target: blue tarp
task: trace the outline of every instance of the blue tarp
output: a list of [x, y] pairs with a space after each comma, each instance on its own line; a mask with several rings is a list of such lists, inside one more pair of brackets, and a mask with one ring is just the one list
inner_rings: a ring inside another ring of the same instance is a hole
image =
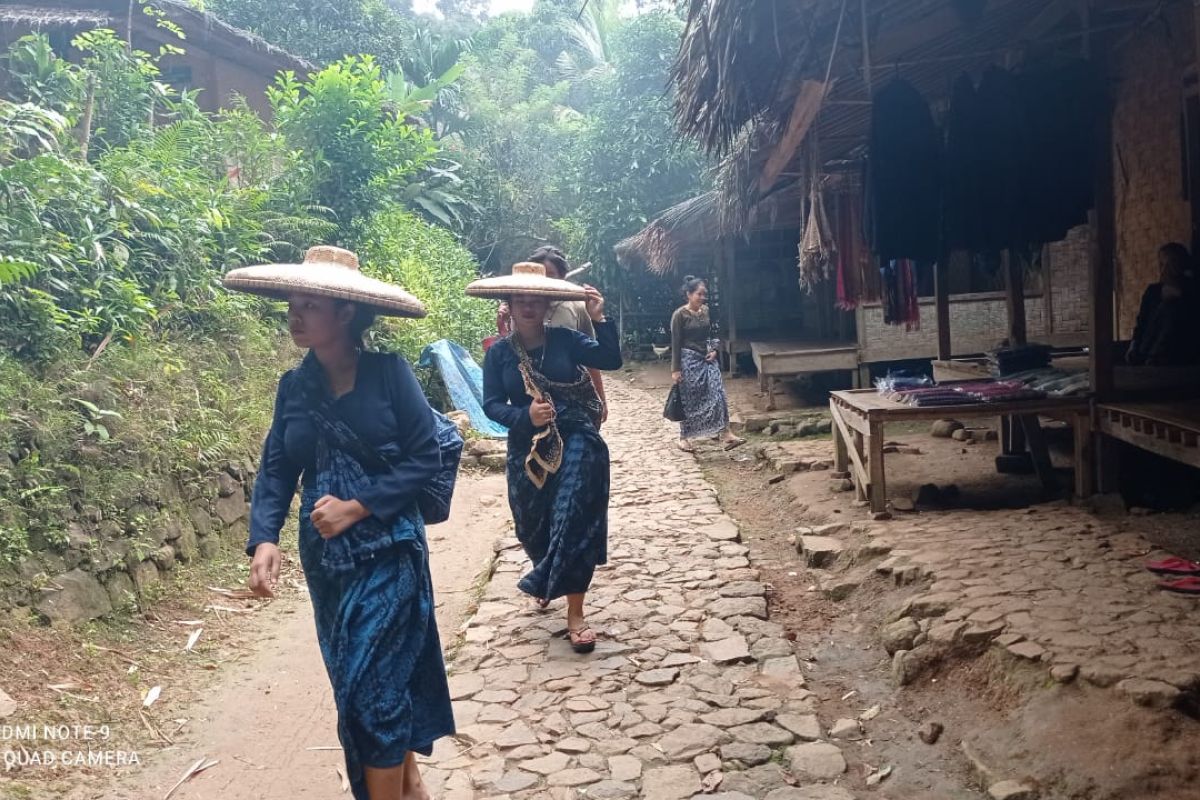
[[467, 351], [459, 345], [448, 340], [440, 340], [426, 347], [422, 353], [419, 363], [420, 367], [436, 367], [441, 375], [455, 410], [466, 412], [475, 431], [488, 438], [507, 438], [507, 429], [486, 417], [482, 407], [482, 370]]

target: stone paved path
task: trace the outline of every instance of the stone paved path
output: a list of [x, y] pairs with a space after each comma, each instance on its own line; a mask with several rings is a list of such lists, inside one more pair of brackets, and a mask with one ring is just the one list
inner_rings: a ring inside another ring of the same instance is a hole
[[1195, 695], [1200, 689], [1200, 630], [1196, 626], [1196, 599], [1158, 591], [1155, 576], [1143, 569], [1146, 558], [1162, 554], [1136, 531], [1148, 521], [1134, 517], [1099, 518], [1082, 509], [1059, 504], [1018, 512], [960, 512], [905, 517], [864, 527], [873, 553], [889, 554], [875, 569], [896, 576], [898, 582], [931, 581], [926, 591], [910, 599], [900, 613], [920, 621], [932, 644], [991, 643], [1018, 659], [1042, 665], [1061, 683], [1081, 678], [1099, 687], [1115, 687], [1141, 705], [1169, 707], [1184, 693]]
[[562, 602], [538, 614], [515, 587], [526, 564], [514, 540], [507, 545], [450, 672], [459, 736], [441, 743], [424, 768], [434, 796], [449, 799], [565, 800], [569, 798], [683, 800], [708, 790], [713, 800], [853, 800], [853, 794], [837, 785], [847, 767], [840, 749], [825, 738], [798, 661], [780, 626], [767, 620], [765, 590], [733, 523], [693, 459], [674, 448], [675, 431], [661, 420], [661, 399], [629, 387], [619, 378], [609, 380], [613, 419], [604, 430], [614, 458], [609, 565], [598, 572], [589, 601], [589, 622], [602, 634], [596, 652], [577, 656], [557, 633], [566, 628]]

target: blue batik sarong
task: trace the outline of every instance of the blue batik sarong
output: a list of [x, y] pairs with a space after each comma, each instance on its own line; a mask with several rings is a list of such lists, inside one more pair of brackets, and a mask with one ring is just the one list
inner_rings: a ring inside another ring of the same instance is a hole
[[357, 530], [364, 523], [383, 524], [371, 517], [330, 540], [322, 539], [311, 520], [312, 508], [321, 496], [353, 497], [367, 477], [358, 463], [337, 449], [324, 452], [316, 479], [302, 494], [299, 549], [314, 610], [318, 640], [338, 711], [338, 731], [355, 800], [368, 800], [363, 767], [387, 768], [402, 765], [409, 751], [429, 755], [436, 740], [455, 732], [445, 669], [437, 628], [424, 525], [415, 504], [391, 526], [386, 541], [376, 533], [368, 537], [373, 546], [368, 551], [354, 547]]
[[563, 442], [561, 463], [557, 471], [549, 475], [544, 486], [539, 490], [527, 475], [525, 462], [531, 442], [515, 442], [510, 436], [507, 460], [508, 496], [517, 536], [534, 567], [518, 583], [520, 590], [536, 598], [548, 600], [588, 591], [596, 567], [607, 562], [607, 519], [609, 499], [609, 451], [590, 418], [581, 408], [569, 407], [557, 416], [557, 427]]

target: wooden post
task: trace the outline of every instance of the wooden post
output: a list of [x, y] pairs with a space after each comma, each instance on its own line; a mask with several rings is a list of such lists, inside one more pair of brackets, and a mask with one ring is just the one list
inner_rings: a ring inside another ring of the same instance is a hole
[[882, 423], [872, 422], [869, 427], [870, 433], [867, 440], [868, 458], [868, 467], [870, 478], [869, 498], [872, 512], [880, 513], [887, 510], [887, 496], [883, 447], [884, 443], [883, 427]]
[[731, 377], [736, 377], [739, 373], [737, 362], [737, 333], [736, 308], [737, 303], [735, 250], [732, 240], [727, 237], [722, 237], [718, 244], [718, 257], [724, 265], [724, 271], [727, 278], [727, 283], [724, 294], [727, 299], [726, 303], [727, 335], [727, 348], [729, 356], [729, 370]]
[[1097, 400], [1110, 399], [1113, 389], [1114, 291], [1115, 213], [1111, 104], [1106, 108], [1096, 132], [1095, 147], [1096, 172], [1095, 177], [1095, 208], [1091, 216], [1092, 231], [1089, 270], [1089, 294], [1090, 376], [1092, 390]]
[[1002, 255], [1002, 265], [1005, 277], [1005, 281], [1009, 328], [1009, 346], [1019, 347], [1027, 344], [1027, 336], [1024, 283], [1024, 268], [1019, 258], [1015, 258], [1010, 250], [1005, 250]]
[[938, 345], [938, 360], [947, 361], [951, 359], [952, 354], [950, 319], [949, 282], [949, 263], [950, 253], [944, 249], [937, 262], [935, 269], [935, 293]]

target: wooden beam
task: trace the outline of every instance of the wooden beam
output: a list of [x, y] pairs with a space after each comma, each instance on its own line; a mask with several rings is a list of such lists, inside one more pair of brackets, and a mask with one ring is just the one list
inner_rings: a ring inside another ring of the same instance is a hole
[[1110, 99], [1095, 132], [1095, 208], [1090, 216], [1092, 231], [1089, 270], [1089, 294], [1090, 376], [1092, 391], [1098, 400], [1110, 399], [1113, 389], [1114, 299], [1116, 232], [1112, 111]]
[[952, 356], [951, 332], [950, 327], [949, 252], [943, 252], [936, 263], [935, 270], [935, 296], [938, 344], [938, 359], [942, 361], [948, 361]]
[[1015, 258], [1010, 250], [1005, 250], [1002, 256], [1002, 265], [1004, 270], [1009, 329], [1009, 343], [1011, 347], [1019, 347], [1027, 344], [1027, 330], [1024, 281], [1024, 267], [1019, 258]]
[[817, 117], [825, 96], [827, 84], [819, 81], [804, 80], [793, 106], [785, 132], [772, 152], [759, 176], [758, 187], [759, 196], [763, 196], [773, 188], [780, 175], [791, 162], [795, 154]]

